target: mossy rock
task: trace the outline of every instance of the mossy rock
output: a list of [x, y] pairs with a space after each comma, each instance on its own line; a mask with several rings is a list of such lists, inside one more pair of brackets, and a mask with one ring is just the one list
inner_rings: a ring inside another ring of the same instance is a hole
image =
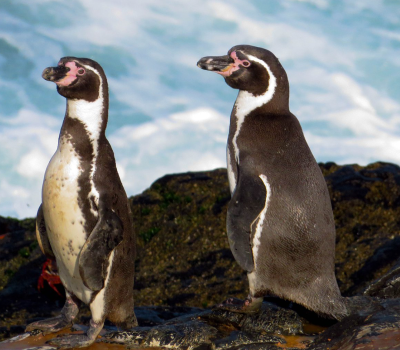
[[225, 169], [218, 169], [214, 171], [168, 175], [158, 180], [142, 194], [131, 198], [132, 208], [136, 230], [138, 234], [138, 259], [135, 292], [136, 303], [142, 305], [194, 305], [200, 307], [210, 306], [220, 301], [222, 296], [227, 292], [231, 295], [242, 297], [247, 293], [245, 274], [235, 262], [228, 246], [225, 227], [226, 209], [230, 196]]
[[[226, 212], [230, 197], [226, 169], [219, 169], [211, 171], [168, 175], [158, 180], [148, 189], [141, 194], [130, 198], [138, 244], [136, 268], [135, 305], [158, 305], [208, 307], [220, 302], [229, 296], [243, 298], [248, 292], [246, 274], [234, 260], [229, 248], [226, 233]], [[326, 179], [331, 197], [337, 231], [336, 264], [336, 274], [342, 293], [347, 296], [359, 294], [374, 280], [390, 270], [397, 260], [400, 246], [400, 169], [397, 165], [379, 162], [364, 167], [357, 165], [340, 166], [334, 163], [319, 164]], [[49, 288], [41, 292], [37, 291], [37, 280], [41, 272], [41, 266], [45, 260], [35, 242], [34, 219], [20, 221], [8, 218], [0, 218], [0, 264], [0, 326], [22, 325], [36, 317], [47, 317], [59, 311], [64, 300]]]

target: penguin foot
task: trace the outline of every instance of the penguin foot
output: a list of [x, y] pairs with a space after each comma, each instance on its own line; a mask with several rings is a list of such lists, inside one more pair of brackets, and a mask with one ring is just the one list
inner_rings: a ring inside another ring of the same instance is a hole
[[57, 349], [69, 349], [80, 348], [89, 346], [94, 342], [96, 338], [93, 339], [86, 335], [68, 335], [66, 336], [60, 336], [52, 339], [46, 342], [46, 344], [52, 345], [57, 347]]
[[66, 328], [72, 326], [72, 322], [66, 320], [62, 315], [51, 318], [34, 322], [28, 325], [25, 330], [26, 332], [39, 330], [42, 331], [42, 334], [45, 335], [52, 333], [54, 333]]
[[79, 311], [79, 301], [73, 296], [66, 292], [66, 296], [67, 296], [65, 304], [62, 310], [60, 315], [55, 317], [43, 320], [37, 321], [32, 323], [27, 326], [25, 331], [28, 332], [28, 331], [41, 330], [44, 335], [57, 332], [73, 325], [73, 321]]
[[262, 304], [263, 298], [257, 298], [249, 296], [243, 300], [236, 298], [229, 298], [220, 304], [216, 305], [215, 308], [233, 312], [243, 313], [250, 314], [259, 312]]
[[59, 349], [66, 349], [72, 348], [72, 349], [85, 347], [89, 346], [94, 343], [98, 335], [102, 329], [105, 321], [97, 322], [97, 323], [92, 319], [90, 322], [90, 326], [88, 330], [86, 335], [80, 335], [82, 334], [76, 335], [61, 335], [46, 342], [47, 344], [55, 346]]

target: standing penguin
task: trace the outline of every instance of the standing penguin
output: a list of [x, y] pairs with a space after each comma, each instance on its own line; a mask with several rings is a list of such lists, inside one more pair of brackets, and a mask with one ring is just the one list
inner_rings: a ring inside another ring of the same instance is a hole
[[106, 318], [123, 328], [130, 328], [137, 325], [134, 309], [133, 296], [135, 250], [135, 240], [131, 212], [128, 200], [118, 174], [112, 149], [105, 135], [108, 116], [108, 89], [107, 80], [102, 68], [97, 62], [84, 58], [64, 57], [59, 62], [57, 67], [46, 68], [42, 75], [44, 79], [56, 83], [58, 93], [67, 98], [67, 108], [59, 138], [58, 147], [46, 170], [42, 192], [42, 203], [38, 211], [36, 226], [37, 237], [42, 250], [47, 256], [56, 260], [61, 280], [66, 292], [66, 302], [60, 316], [32, 323], [27, 326], [27, 330], [41, 329], [45, 334], [59, 331], [71, 325], [79, 310], [80, 301], [89, 304], [92, 316], [89, 328], [86, 335], [71, 335], [52, 339], [49, 343], [62, 348], [74, 348], [87, 346], [94, 342], [102, 328]]
[[204, 57], [197, 64], [201, 69], [214, 71], [223, 76], [228, 86], [240, 90], [232, 112], [227, 147], [227, 164], [230, 189], [232, 197], [227, 212], [227, 233], [232, 252], [239, 265], [247, 271], [250, 293], [244, 301], [232, 298], [219, 305], [224, 308], [240, 312], [257, 312], [265, 295], [271, 294], [300, 304], [322, 316], [338, 319], [345, 317], [347, 311], [336, 281], [334, 270], [335, 240], [335, 225], [328, 190], [322, 174], [308, 146], [297, 118], [289, 111], [289, 85], [286, 73], [277, 58], [268, 50], [246, 45], [238, 45], [229, 50], [228, 55], [217, 57]]

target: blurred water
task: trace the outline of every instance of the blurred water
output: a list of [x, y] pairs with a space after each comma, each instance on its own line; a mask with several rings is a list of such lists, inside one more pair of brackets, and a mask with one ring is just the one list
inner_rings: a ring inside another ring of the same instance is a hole
[[122, 178], [128, 195], [137, 194], [165, 173], [207, 169], [225, 166], [225, 147], [230, 112], [237, 93], [226, 85], [220, 76], [196, 68], [196, 61], [203, 56], [225, 54], [233, 45], [246, 43], [268, 48], [279, 57], [288, 74], [291, 85], [291, 110], [301, 121], [308, 141], [317, 160], [364, 164], [378, 160], [400, 163], [400, 54], [400, 3], [396, 1], [273, 0], [188, 1], [174, 0], [167, 2], [152, 0], [144, 2], [123, 0], [71, 0], [67, 2], [59, 0], [0, 0], [0, 214], [21, 217], [34, 216], [40, 201], [41, 184], [46, 166], [57, 145], [57, 138], [65, 110], [65, 99], [57, 94], [55, 85], [41, 79], [41, 71], [48, 66], [55, 65], [62, 56], [88, 57], [97, 60], [104, 68], [109, 80], [110, 92], [110, 116], [107, 134], [114, 149]]

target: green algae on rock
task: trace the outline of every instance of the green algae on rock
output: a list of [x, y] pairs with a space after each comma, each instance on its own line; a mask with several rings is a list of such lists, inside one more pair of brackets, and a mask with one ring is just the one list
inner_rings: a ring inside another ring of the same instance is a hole
[[[148, 189], [141, 194], [130, 198], [138, 236], [138, 258], [136, 264], [135, 305], [168, 305], [164, 312], [167, 316], [159, 318], [160, 313], [154, 314], [149, 322], [144, 316], [139, 318], [140, 326], [154, 326], [174, 317], [169, 311], [180, 306], [209, 307], [229, 296], [243, 298], [247, 293], [246, 275], [236, 263], [229, 249], [225, 227], [226, 211], [230, 196], [225, 168], [212, 171], [168, 175], [158, 180]], [[372, 295], [381, 295], [379, 291], [383, 288], [384, 294], [394, 298], [398, 297], [399, 286], [391, 287], [396, 280], [396, 269], [399, 265], [400, 233], [400, 169], [397, 165], [386, 163], [375, 163], [364, 167], [357, 165], [340, 166], [333, 163], [319, 164], [328, 184], [337, 228], [336, 273], [342, 293], [346, 296], [360, 295], [368, 286], [379, 286], [372, 288]], [[44, 259], [35, 243], [34, 219], [22, 221], [0, 218], [0, 236], [5, 235], [0, 241], [0, 337], [6, 338], [22, 332], [25, 323], [50, 316], [61, 308], [63, 301], [50, 287], [37, 292], [37, 282]], [[221, 348], [241, 340], [249, 342], [253, 341], [251, 336], [235, 333], [219, 343]], [[224, 327], [231, 331], [243, 332], [241, 321], [233, 316]], [[88, 319], [83, 311], [77, 322], [85, 323]], [[251, 332], [257, 323], [252, 322], [245, 331]], [[380, 283], [373, 282], [389, 272]], [[358, 327], [363, 319], [356, 316]], [[388, 313], [382, 313], [383, 324], [385, 318]], [[350, 322], [345, 327], [352, 327]]]

